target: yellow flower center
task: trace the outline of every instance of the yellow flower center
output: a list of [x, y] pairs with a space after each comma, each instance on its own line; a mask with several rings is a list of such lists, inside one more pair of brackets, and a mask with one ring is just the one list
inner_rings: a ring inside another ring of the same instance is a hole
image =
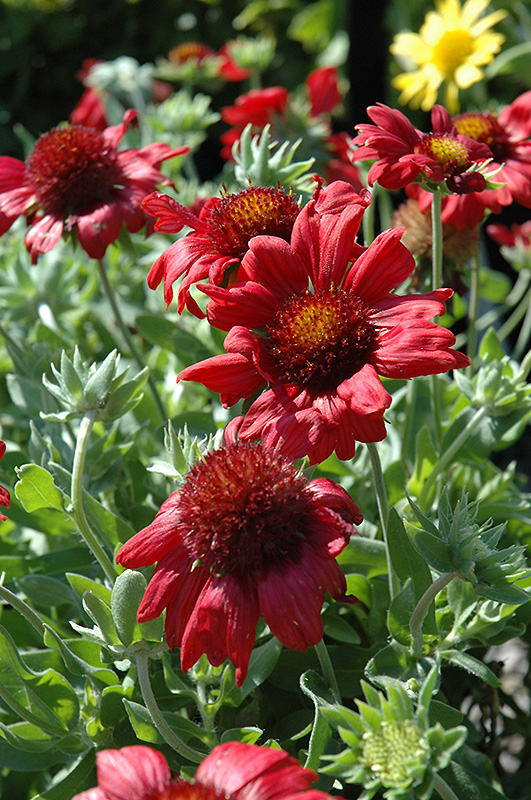
[[469, 154], [465, 145], [452, 135], [448, 134], [425, 134], [420, 141], [415, 147], [415, 152], [427, 155], [437, 162], [447, 173], [466, 168], [469, 158]]
[[465, 62], [468, 57], [473, 51], [473, 39], [469, 32], [461, 29], [457, 29], [443, 34], [433, 49], [432, 62], [440, 73], [444, 74], [446, 78], [451, 77], [459, 66]]
[[407, 786], [411, 781], [410, 766], [412, 761], [427, 763], [427, 745], [414, 723], [410, 719], [400, 722], [383, 722], [378, 730], [365, 732], [361, 744], [362, 754], [360, 760], [381, 783], [384, 787]]

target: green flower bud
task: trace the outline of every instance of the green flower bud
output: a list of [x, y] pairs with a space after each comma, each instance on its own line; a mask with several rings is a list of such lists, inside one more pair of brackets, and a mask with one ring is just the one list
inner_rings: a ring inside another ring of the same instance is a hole
[[253, 185], [277, 187], [279, 185], [309, 199], [315, 188], [314, 176], [310, 172], [315, 159], [311, 158], [305, 161], [293, 161], [294, 155], [302, 140], [298, 140], [294, 142], [285, 141], [280, 145], [271, 140], [270, 129], [271, 125], [267, 124], [260, 135], [253, 137], [251, 125], [246, 126], [239, 140], [235, 143], [232, 153], [235, 162], [234, 171], [236, 179], [241, 186], [247, 187], [250, 180]]
[[41, 414], [42, 418], [58, 421], [70, 420], [81, 417], [89, 411], [94, 411], [96, 420], [113, 421], [134, 408], [141, 399], [140, 389], [147, 380], [148, 372], [147, 368], [136, 374], [131, 380], [124, 383], [128, 369], [117, 375], [120, 358], [116, 350], [112, 351], [101, 364], [84, 365], [77, 346], [72, 360], [62, 351], [59, 371], [52, 363], [51, 368], [56, 381], [54, 384], [44, 373], [42, 379], [44, 387], [55, 397], [64, 410], [56, 413]]
[[359, 713], [344, 707], [323, 702], [320, 710], [326, 720], [337, 729], [341, 738], [349, 748], [338, 754], [323, 756], [330, 764], [319, 771], [341, 778], [346, 783], [361, 783], [365, 788], [362, 798], [369, 799], [380, 789], [386, 789], [384, 796], [390, 800], [414, 797], [428, 798], [432, 795], [434, 774], [448, 765], [452, 755], [463, 743], [467, 734], [465, 726], [444, 730], [439, 723], [429, 726], [429, 705], [439, 679], [439, 668], [434, 665], [419, 691], [415, 708], [404, 686], [395, 681], [381, 680], [385, 694], [362, 681], [361, 685], [366, 701], [356, 700]]
[[406, 522], [408, 531], [414, 546], [432, 568], [441, 574], [453, 573], [456, 578], [471, 584], [478, 595], [506, 604], [520, 604], [529, 601], [529, 593], [514, 585], [514, 581], [527, 575], [529, 571], [524, 556], [525, 546], [512, 545], [502, 550], [495, 549], [505, 529], [505, 525], [490, 527], [490, 521], [481, 526], [477, 523], [478, 503], [469, 503], [465, 493], [452, 509], [448, 495], [445, 490], [439, 503], [438, 527], [410, 500], [410, 504], [422, 528]]

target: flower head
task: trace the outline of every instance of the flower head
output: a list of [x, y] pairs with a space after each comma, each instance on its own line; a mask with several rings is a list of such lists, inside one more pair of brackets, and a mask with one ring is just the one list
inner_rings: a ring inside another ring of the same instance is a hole
[[155, 261], [148, 275], [148, 284], [153, 290], [164, 280], [164, 296], [168, 306], [173, 298], [173, 284], [180, 276], [185, 275], [178, 292], [178, 312], [182, 312], [185, 306], [197, 316], [204, 316], [190, 293], [190, 287], [198, 281], [207, 278], [212, 284], [219, 284], [237, 269], [248, 248], [248, 242], [254, 235], [267, 234], [289, 239], [294, 222], [299, 212], [299, 207], [294, 196], [280, 188], [250, 186], [236, 193], [225, 193], [219, 198], [211, 198], [203, 207], [197, 216], [167, 195], [156, 192], [148, 196], [142, 203], [142, 207], [149, 215], [158, 217], [154, 230], [165, 232], [179, 232], [185, 224], [193, 230], [173, 244]]
[[[311, 463], [319, 463], [335, 451], [342, 461], [353, 457], [356, 441], [373, 442], [386, 437], [383, 415], [392, 400], [377, 376], [405, 378], [441, 372], [468, 364], [468, 358], [450, 348], [456, 342], [452, 334], [429, 320], [444, 311], [444, 303], [453, 293], [445, 288], [425, 295], [400, 297], [390, 292], [414, 271], [414, 258], [400, 241], [403, 229], [386, 230], [367, 249], [353, 244], [368, 200], [355, 193], [352, 186], [336, 181], [311, 200], [301, 211], [294, 224], [290, 242], [269, 235], [252, 238], [238, 274], [239, 283], [226, 288], [211, 285], [200, 287], [211, 299], [206, 311], [210, 324], [229, 332], [224, 344], [228, 353], [188, 367], [178, 376], [178, 380], [195, 380], [220, 393], [226, 407], [266, 389], [251, 405], [239, 432], [240, 439], [252, 440], [260, 437], [294, 459], [308, 455]], [[334, 204], [335, 196], [343, 197], [343, 205]]]
[[401, 93], [398, 102], [429, 111], [436, 102], [441, 87], [445, 88], [444, 103], [452, 113], [458, 110], [459, 91], [469, 87], [483, 78], [482, 66], [490, 63], [505, 39], [504, 35], [488, 30], [506, 16], [506, 11], [500, 10], [482, 17], [489, 4], [489, 0], [467, 0], [462, 7], [459, 0], [441, 0], [436, 4], [437, 10], [429, 12], [418, 34], [410, 33], [399, 33], [390, 48], [391, 54], [411, 60], [419, 69], [402, 73], [394, 78], [393, 84]]
[[377, 181], [386, 189], [401, 189], [420, 179], [428, 186], [444, 184], [448, 191], [459, 195], [482, 190], [486, 187], [485, 177], [478, 170], [480, 163], [492, 157], [488, 145], [473, 140], [457, 132], [446, 109], [436, 105], [431, 113], [432, 131], [425, 134], [415, 128], [403, 113], [381, 104], [367, 108], [367, 113], [376, 125], [361, 124], [356, 127], [360, 134], [352, 140], [352, 145], [358, 146], [353, 155], [355, 161], [378, 159], [369, 169], [368, 180], [371, 185]]
[[[0, 486], [0, 506], [6, 508], [10, 508], [10, 495], [8, 491], [4, 487]], [[5, 454], [6, 446], [4, 442], [0, 440], [0, 461]], [[0, 513], [0, 520], [5, 520], [7, 519], [4, 515]]]
[[108, 246], [118, 238], [123, 222], [130, 233], [138, 231], [146, 224], [140, 201], [159, 184], [171, 184], [170, 180], [158, 170], [163, 160], [189, 152], [187, 147], [172, 149], [167, 144], [152, 144], [140, 149], [116, 150], [131, 121], [137, 116], [135, 111], [127, 111], [120, 125], [106, 128], [103, 132], [79, 125], [66, 124], [41, 135], [25, 163], [9, 156], [0, 157], [0, 235], [6, 232], [20, 215], [26, 216], [30, 224], [25, 243], [34, 264], [38, 256], [54, 248], [64, 233], [72, 233], [91, 258], [102, 258]]
[[433, 667], [426, 678], [414, 708], [409, 693], [399, 681], [382, 680], [386, 693], [378, 691], [364, 681], [360, 681], [365, 700], [356, 700], [358, 712], [336, 705], [324, 704], [321, 710], [324, 717], [337, 729], [348, 749], [336, 756], [324, 756], [331, 764], [321, 771], [343, 778], [348, 783], [363, 784], [365, 790], [360, 797], [368, 800], [381, 790], [386, 800], [404, 800], [413, 796], [427, 798], [432, 797], [434, 774], [448, 765], [452, 755], [465, 741], [467, 733], [465, 726], [443, 729], [439, 722], [431, 726], [429, 718], [429, 707], [439, 674], [437, 667]]
[[337, 600], [345, 600], [346, 580], [335, 560], [355, 531], [352, 523], [362, 521], [359, 510], [346, 491], [325, 478], [307, 482], [286, 458], [261, 444], [231, 440], [218, 449], [208, 453], [190, 469], [180, 489], [166, 499], [152, 524], [134, 536], [118, 551], [117, 562], [130, 569], [158, 562], [137, 614], [139, 623], [157, 618], [166, 607], [165, 635], [170, 648], [181, 647], [181, 665], [186, 672], [204, 652], [212, 665], [220, 666], [228, 657], [236, 667], [236, 682], [240, 687], [246, 675], [258, 620], [261, 615], [271, 631], [287, 647], [304, 651], [322, 638], [321, 607], [326, 590]]
[[[489, 168], [495, 175], [496, 187], [466, 194], [442, 197], [442, 221], [462, 230], [470, 230], [482, 221], [487, 210], [496, 214], [514, 201], [531, 209], [531, 90], [519, 96], [513, 103], [505, 107], [499, 112], [469, 112], [453, 117], [452, 122], [458, 133], [487, 146], [491, 152]], [[431, 204], [431, 195], [418, 186], [407, 186], [406, 193], [417, 198], [422, 211], [428, 211]]]
[[199, 766], [193, 780], [189, 781], [171, 774], [166, 758], [158, 751], [143, 745], [134, 745], [117, 750], [109, 749], [101, 751], [96, 755], [98, 786], [76, 795], [72, 800], [222, 800], [284, 800], [331, 800], [328, 794], [310, 788], [318, 776], [312, 770], [301, 767], [295, 759], [282, 750], [233, 741], [215, 747]]

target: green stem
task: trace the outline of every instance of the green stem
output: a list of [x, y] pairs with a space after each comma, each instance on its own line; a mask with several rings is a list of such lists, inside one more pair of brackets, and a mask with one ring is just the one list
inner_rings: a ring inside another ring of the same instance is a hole
[[531, 303], [531, 289], [528, 289], [525, 295], [518, 305], [500, 328], [498, 332], [498, 336], [501, 341], [507, 338], [525, 316]]
[[[433, 193], [431, 213], [432, 217], [432, 290], [434, 291], [442, 287], [443, 243], [443, 232], [441, 215], [442, 203], [442, 194], [440, 188]], [[431, 384], [432, 390], [431, 394], [432, 408], [434, 423], [434, 430], [437, 443], [440, 443], [442, 436], [442, 420], [440, 396], [440, 383], [438, 374], [431, 375]]]
[[407, 382], [405, 403], [406, 407], [405, 421], [402, 439], [402, 460], [409, 474], [411, 474], [415, 457], [415, 450], [414, 431], [419, 429], [415, 421], [416, 408], [418, 393], [418, 383], [415, 379]]
[[326, 646], [322, 638], [315, 646], [315, 651], [318, 657], [322, 672], [325, 679], [338, 701], [341, 699], [341, 695], [333, 666]]
[[[531, 302], [531, 295], [529, 290], [529, 286], [531, 281], [531, 270], [525, 270], [519, 273], [515, 284], [507, 296], [504, 302], [496, 309], [487, 312], [477, 321], [477, 329], [482, 330], [496, 323], [502, 316], [506, 312], [512, 309], [515, 309], [507, 320], [500, 328], [498, 334], [501, 338], [505, 338], [519, 322]], [[523, 310], [514, 307], [519, 305], [524, 297]], [[515, 319], [513, 323], [513, 315]]]
[[157, 729], [168, 745], [174, 749], [178, 754], [190, 761], [197, 764], [201, 763], [207, 755], [207, 753], [202, 753], [190, 747], [182, 741], [170, 727], [166, 721], [158, 705], [154, 696], [149, 678], [148, 665], [148, 653], [145, 651], [139, 651], [136, 655], [136, 659], [140, 689], [146, 706]]
[[467, 352], [468, 358], [472, 361], [476, 353], [477, 325], [477, 319], [479, 303], [479, 288], [480, 266], [480, 253], [478, 248], [471, 265], [470, 280], [470, 288], [468, 310]]
[[526, 312], [523, 321], [512, 355], [512, 356], [516, 361], [522, 356], [526, 349], [531, 333], [531, 298], [530, 296]]
[[375, 443], [367, 443], [368, 450], [371, 462], [374, 484], [381, 524], [383, 540], [385, 545], [388, 575], [390, 598], [392, 600], [400, 589], [400, 584], [392, 563], [388, 542], [388, 515], [389, 511], [387, 495], [383, 473], [377, 447]]
[[363, 215], [362, 223], [363, 241], [364, 246], [369, 246], [375, 238], [375, 215], [376, 201], [378, 190], [378, 184], [375, 183], [372, 190], [372, 199], [370, 204], [366, 209]]
[[95, 411], [91, 410], [85, 413], [81, 421], [74, 454], [71, 485], [71, 496], [72, 508], [71, 517], [77, 525], [78, 529], [86, 544], [98, 561], [111, 585], [113, 585], [116, 577], [116, 572], [109, 557], [88, 523], [83, 504], [83, 477], [90, 436], [93, 427]]
[[433, 195], [431, 211], [432, 231], [432, 290], [434, 291], [442, 286], [443, 244], [443, 234], [441, 214], [442, 206], [442, 193], [439, 188]]
[[435, 790], [443, 800], [459, 800], [458, 796], [454, 792], [453, 790], [447, 783], [440, 775], [436, 773], [433, 780], [433, 786]]
[[45, 629], [42, 621], [33, 609], [17, 596], [3, 585], [5, 577], [5, 572], [2, 572], [0, 579], [0, 597], [9, 605], [16, 609], [28, 622], [37, 632], [41, 637], [44, 635]]
[[419, 506], [423, 508], [430, 491], [439, 476], [443, 471], [451, 462], [453, 458], [466, 441], [475, 431], [477, 425], [487, 412], [487, 406], [482, 406], [469, 421], [447, 449], [443, 452], [439, 460], [424, 484], [419, 501]]
[[[144, 369], [145, 365], [135, 345], [128, 329], [121, 315], [116, 299], [114, 291], [109, 281], [105, 262], [101, 259], [97, 260], [100, 275], [105, 295], [111, 307], [116, 321], [129, 350], [131, 356], [136, 362], [140, 369]], [[148, 385], [151, 391], [156, 407], [163, 423], [167, 422], [168, 416], [152, 378], [151, 374], [148, 375]]]
[[425, 591], [419, 600], [411, 616], [409, 626], [412, 639], [412, 654], [419, 659], [423, 654], [423, 642], [422, 629], [424, 621], [431, 605], [437, 594], [455, 577], [455, 573], [445, 573], [433, 582]]

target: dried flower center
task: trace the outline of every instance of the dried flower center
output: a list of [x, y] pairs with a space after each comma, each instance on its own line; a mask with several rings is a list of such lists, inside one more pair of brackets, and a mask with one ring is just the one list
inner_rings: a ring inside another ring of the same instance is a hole
[[117, 161], [117, 153], [114, 147], [108, 144], [100, 132], [78, 125], [68, 125], [63, 128], [56, 128], [40, 137], [27, 161], [27, 176], [32, 184], [40, 205], [46, 212], [59, 217], [71, 214], [84, 214], [103, 203], [112, 201], [116, 195], [116, 190], [122, 185], [124, 179]]
[[450, 134], [435, 134], [432, 133], [423, 135], [422, 139], [415, 147], [415, 152], [428, 156], [435, 160], [443, 169], [447, 174], [452, 174], [456, 171], [460, 171], [467, 167], [469, 160], [469, 154], [467, 149], [463, 143]]
[[362, 754], [360, 760], [385, 787], [406, 786], [413, 780], [414, 773], [410, 773], [410, 769], [414, 762], [426, 763], [428, 754], [428, 748], [416, 726], [410, 719], [399, 722], [383, 722], [380, 728], [364, 733], [361, 744]]
[[263, 572], [281, 560], [297, 561], [310, 509], [304, 479], [287, 459], [263, 448], [260, 444], [239, 442], [224, 446], [208, 454], [191, 469], [181, 489], [180, 510], [184, 542], [191, 556], [217, 573], [230, 572], [246, 576], [253, 572]]
[[451, 77], [457, 68], [466, 61], [473, 51], [473, 39], [469, 32], [462, 29], [458, 29], [445, 32], [434, 47], [431, 61], [440, 73], [444, 74], [447, 78]]
[[486, 144], [491, 150], [495, 160], [499, 163], [505, 162], [510, 152], [510, 144], [503, 132], [495, 116], [487, 113], [475, 113], [471, 112], [457, 116], [452, 120], [459, 134], [464, 135], [478, 142]]
[[307, 291], [304, 295], [292, 297], [277, 314], [273, 323], [268, 329], [270, 352], [277, 361], [282, 375], [287, 382], [298, 382], [318, 392], [334, 389], [347, 378], [352, 376], [366, 361], [377, 345], [377, 332], [370, 320], [370, 310], [359, 298], [350, 296], [341, 290], [333, 291], [319, 291], [313, 294]]
[[258, 235], [273, 235], [289, 241], [294, 223], [300, 210], [294, 197], [278, 187], [252, 187], [234, 194], [226, 194], [215, 200], [208, 219], [209, 234], [217, 251], [223, 254], [242, 258], [248, 248], [248, 243], [251, 238]]

